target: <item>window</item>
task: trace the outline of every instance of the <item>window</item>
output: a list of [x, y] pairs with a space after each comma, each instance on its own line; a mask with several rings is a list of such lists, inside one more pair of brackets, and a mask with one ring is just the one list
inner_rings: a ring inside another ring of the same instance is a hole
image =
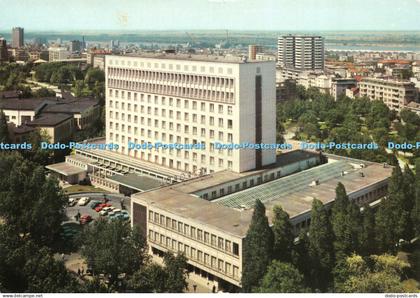
[[237, 243], [233, 243], [233, 254], [238, 256], [239, 254], [239, 245]]
[[219, 237], [218, 238], [218, 248], [223, 249], [224, 249], [224, 244], [223, 246], [224, 243], [223, 238]]
[[208, 232], [204, 232], [204, 241], [205, 243], [209, 243], [209, 233]]
[[212, 246], [216, 246], [216, 235], [211, 235], [211, 244]]
[[203, 234], [202, 230], [198, 229], [197, 232], [197, 239], [201, 241], [202, 239], [203, 241]]

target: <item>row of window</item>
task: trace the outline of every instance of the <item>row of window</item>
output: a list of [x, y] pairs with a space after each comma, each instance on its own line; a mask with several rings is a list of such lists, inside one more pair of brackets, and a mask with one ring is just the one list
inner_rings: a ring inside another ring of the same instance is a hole
[[175, 73], [152, 71], [146, 70], [126, 69], [110, 67], [108, 69], [108, 77], [115, 77], [113, 76], [143, 81], [164, 81], [168, 83], [195, 84], [209, 86], [217, 86], [223, 88], [233, 88], [234, 84], [234, 78], [219, 77], [199, 75], [189, 74]]
[[[182, 144], [182, 136], [185, 136], [187, 134], [192, 134], [192, 136], [198, 136], [198, 131], [197, 127], [193, 127], [191, 132], [188, 125], [181, 126], [180, 124], [176, 124], [176, 132], [183, 134], [179, 135], [168, 134], [165, 132], [154, 131], [154, 134], [151, 129], [147, 129], [141, 128], [139, 135], [139, 130], [137, 126], [132, 128], [129, 124], [126, 132], [126, 125], [116, 122], [114, 127], [113, 122], [110, 122], [109, 129], [112, 130], [109, 134], [111, 138], [113, 136], [113, 132], [116, 133], [115, 142], [120, 142], [119, 138], [118, 133], [122, 133], [121, 138], [121, 142], [125, 144], [125, 133], [132, 134], [137, 137], [148, 138], [155, 141], [160, 141], [174, 143], [175, 139], [178, 144]], [[221, 131], [216, 131], [212, 129], [208, 130], [201, 128], [200, 133], [201, 137], [216, 141], [223, 143], [233, 143], [233, 134], [229, 133], [224, 133]], [[205, 140], [200, 141], [193, 139], [192, 143], [194, 144], [201, 143], [205, 146]], [[189, 138], [184, 138], [184, 144], [189, 144]], [[212, 142], [209, 146], [212, 150], [214, 145]], [[162, 126], [161, 129], [166, 129], [166, 126]], [[159, 126], [155, 126], [155, 128], [159, 129]], [[168, 130], [174, 130], [172, 127]]]
[[[164, 117], [167, 119], [174, 119], [186, 122], [192, 121], [192, 123], [199, 123], [203, 125], [216, 126], [216, 118], [217, 120], [217, 124], [219, 128], [233, 129], [233, 119], [218, 118], [212, 117], [214, 116], [207, 117], [204, 115], [191, 114], [186, 112], [183, 113], [179, 111], [175, 112], [169, 109], [168, 114], [166, 109], [162, 109], [154, 108], [153, 116]], [[110, 105], [108, 114], [110, 119], [114, 119], [119, 120], [130, 122], [137, 124], [139, 119], [139, 115], [133, 115], [130, 113], [118, 112], [121, 110], [113, 109], [113, 105]], [[142, 106], [140, 112], [141, 110], [141, 115], [152, 115], [152, 108], [148, 107], [146, 108]], [[140, 124], [145, 125], [145, 117], [141, 116], [140, 119]], [[147, 125], [152, 126], [152, 118], [147, 118]], [[155, 127], [159, 127], [158, 123], [159, 123], [157, 119], [154, 121]], [[173, 127], [173, 123], [170, 122], [169, 128]], [[166, 124], [166, 121], [162, 121], [162, 129], [164, 124]], [[134, 112], [137, 112], [137, 109], [134, 109]]]
[[209, 192], [201, 194], [200, 197], [206, 200], [213, 200], [220, 197], [224, 196], [225, 194], [229, 194], [252, 187], [256, 185], [262, 184], [263, 182], [267, 182], [281, 177], [281, 172], [279, 169], [276, 173], [272, 172], [273, 173], [268, 173], [263, 176], [253, 177], [248, 180], [236, 183], [235, 185], [230, 185], [223, 187], [218, 190], [213, 190]]
[[[217, 113], [222, 114], [226, 111], [228, 115], [232, 115], [233, 111], [233, 107], [228, 104], [226, 109], [226, 104], [217, 104], [212, 103], [200, 102], [193, 100], [176, 98], [161, 96], [154, 95], [152, 101], [152, 95], [148, 94], [132, 92], [128, 91], [120, 90], [109, 89], [108, 93], [110, 98], [114, 97], [118, 103], [118, 98], [125, 99], [129, 101], [133, 100], [134, 102], [138, 102], [140, 98], [140, 103], [147, 103], [149, 107], [149, 105], [153, 104], [159, 107], [165, 106], [181, 108], [187, 109], [198, 110], [199, 105], [202, 112], [209, 112], [213, 113], [216, 112], [216, 106], [217, 108]], [[124, 109], [124, 103], [122, 103], [122, 109]], [[131, 107], [130, 103], [127, 103], [128, 107]], [[136, 108], [136, 104], [134, 104], [134, 108]], [[109, 103], [112, 104], [112, 99]]]
[[210, 89], [193, 88], [178, 86], [174, 86], [161, 84], [147, 83], [143, 83], [132, 81], [112, 79], [108, 79], [108, 88], [113, 88], [134, 90], [139, 92], [156, 93], [165, 95], [174, 96], [193, 98], [205, 100], [212, 100], [224, 102], [229, 103], [234, 103], [234, 93], [229, 91], [210, 90]]
[[166, 228], [177, 232], [187, 237], [197, 240], [214, 247], [227, 253], [239, 256], [239, 245], [223, 238], [184, 223], [150, 210], [149, 211], [149, 221]]
[[[216, 170], [233, 169], [233, 160], [226, 160], [222, 158], [218, 158], [213, 156], [208, 157], [209, 162], [196, 159], [194, 154], [190, 155], [191, 157], [186, 161], [182, 161], [177, 158], [171, 158], [167, 156], [162, 156], [162, 154], [156, 154], [148, 153], [143, 151], [135, 150], [127, 150], [125, 146], [122, 146], [117, 150], [123, 154], [127, 154], [135, 158], [139, 158], [145, 161], [152, 162], [169, 168], [196, 174], [201, 174], [212, 173]], [[114, 141], [111, 137], [110, 142]]]
[[211, 268], [235, 279], [239, 279], [239, 268], [236, 266], [217, 258], [216, 257], [195, 248], [176, 240], [161, 234], [152, 230], [149, 230], [149, 241], [153, 242], [165, 247], [170, 250], [177, 252], [183, 252], [185, 256], [192, 260], [207, 266]]
[[[200, 66], [193, 64], [194, 65], [184, 64], [183, 66], [180, 64], [176, 64], [168, 63], [168, 64], [161, 62], [162, 63], [154, 62], [155, 63], [149, 62], [139, 61], [133, 60], [135, 61], [127, 60], [129, 61], [121, 60], [109, 60], [109, 65], [120, 65], [124, 66], [125, 65], [137, 67], [139, 66], [142, 67], [153, 68], [157, 69], [157, 68], [173, 70], [174, 69], [179, 70], [196, 72], [199, 71], [202, 73], [213, 73], [217, 70], [218, 74], [222, 74], [225, 72], [230, 75], [233, 73], [233, 69], [230, 67], [227, 68], [219, 67], [217, 69], [213, 66], [209, 66], [201, 65]], [[118, 69], [126, 74], [130, 73], [127, 71], [134, 70], [127, 68], [120, 68]], [[113, 67], [108, 67], [109, 69]]]

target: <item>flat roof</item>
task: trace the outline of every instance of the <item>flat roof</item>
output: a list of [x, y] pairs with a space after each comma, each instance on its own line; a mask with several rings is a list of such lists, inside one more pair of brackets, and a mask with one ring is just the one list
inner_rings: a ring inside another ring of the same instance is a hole
[[60, 100], [53, 102], [48, 102], [48, 104], [43, 110], [43, 112], [48, 113], [69, 113], [73, 114], [77, 113], [81, 113], [91, 108], [95, 107], [99, 105], [99, 101], [97, 99], [87, 98], [81, 99], [74, 99], [70, 100], [68, 99]]
[[157, 59], [179, 60], [192, 61], [210, 62], [229, 63], [239, 64], [254, 63], [275, 63], [275, 61], [265, 61], [245, 59], [243, 57], [235, 56], [228, 56], [206, 55], [188, 54], [184, 54], [176, 53], [178, 54], [166, 53], [132, 53], [124, 55], [109, 55], [105, 57], [132, 57], [136, 58]]
[[145, 191], [149, 190], [154, 189], [161, 186], [162, 185], [162, 181], [145, 175], [139, 175], [132, 173], [124, 175], [114, 175], [110, 177], [106, 178], [108, 179], [118, 183], [119, 184], [141, 191]]
[[65, 176], [69, 176], [79, 174], [85, 172], [86, 170], [82, 168], [78, 167], [66, 162], [63, 162], [59, 163], [48, 165], [45, 167], [49, 170], [56, 172]]
[[[217, 185], [217, 182], [233, 180], [240, 175], [246, 176], [246, 173], [234, 173], [227, 171], [216, 172], [210, 175], [198, 178], [150, 191], [133, 195], [133, 202], [144, 202], [167, 212], [207, 225], [238, 237], [245, 237], [250, 222], [254, 204], [256, 199], [260, 199], [265, 204], [270, 223], [273, 216], [272, 210], [275, 205], [281, 205], [291, 218], [311, 211], [313, 198], [321, 200], [325, 204], [335, 200], [335, 190], [339, 182], [343, 183], [349, 195], [367, 187], [386, 180], [391, 176], [392, 167], [385, 167], [381, 164], [329, 155], [329, 163], [318, 166], [241, 191], [223, 197], [212, 201], [205, 200], [191, 193], [195, 191]], [[295, 161], [299, 161], [299, 154], [291, 154], [290, 157], [295, 157]], [[310, 186], [314, 180], [319, 180], [319, 185]], [[242, 206], [247, 207], [242, 210]]]
[[[339, 160], [331, 160], [329, 163], [314, 167], [258, 186], [225, 196], [211, 202], [233, 208], [240, 208], [243, 206], [247, 208], [252, 208], [256, 199], [259, 199], [265, 204], [269, 214], [275, 205], [281, 205], [291, 218], [305, 212], [310, 210], [314, 198], [319, 199], [325, 204], [334, 200], [336, 186], [340, 182], [344, 185], [348, 194], [359, 190], [376, 183], [387, 179], [392, 173], [392, 167], [385, 167], [377, 163], [367, 164], [362, 168], [355, 164], [353, 160]], [[317, 180], [319, 181], [319, 185], [310, 185]]]
[[165, 189], [164, 193], [159, 190], [131, 195], [133, 203], [141, 201], [175, 215], [191, 220], [195, 221], [204, 225], [209, 225], [224, 232], [237, 237], [245, 237], [252, 217], [252, 210], [246, 210], [242, 211], [215, 204], [200, 198], [171, 189]]

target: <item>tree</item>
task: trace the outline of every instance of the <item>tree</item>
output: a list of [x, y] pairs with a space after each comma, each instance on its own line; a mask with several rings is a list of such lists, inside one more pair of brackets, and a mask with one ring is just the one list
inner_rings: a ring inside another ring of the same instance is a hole
[[7, 153], [0, 155], [0, 198], [0, 214], [8, 225], [12, 226], [17, 232], [28, 236], [38, 244], [43, 245], [51, 245], [59, 234], [60, 229], [60, 225], [64, 217], [64, 208], [67, 202], [66, 197], [60, 188], [57, 180], [52, 177], [46, 178], [45, 170], [40, 166], [25, 160], [17, 153], [12, 154]]
[[180, 254], [176, 255], [176, 256], [170, 253], [164, 253], [164, 270], [166, 274], [165, 289], [168, 293], [182, 293], [188, 287], [188, 283], [186, 282], [187, 268], [187, 259], [184, 254]]
[[67, 271], [62, 261], [56, 261], [48, 248], [38, 246], [30, 240], [19, 236], [13, 228], [6, 225], [0, 225], [0, 288], [2, 288], [2, 292], [60, 293], [83, 292], [84, 288], [77, 280], [73, 274]]
[[331, 273], [334, 263], [333, 233], [327, 212], [321, 201], [314, 199], [312, 204], [311, 219], [311, 224], [309, 230], [309, 255], [311, 266], [311, 274], [312, 288], [324, 291], [327, 289], [331, 279]]
[[130, 292], [153, 293], [181, 293], [186, 289], [188, 285], [186, 281], [187, 275], [187, 258], [182, 254], [174, 255], [169, 252], [165, 253], [163, 258], [164, 266], [159, 265], [155, 263], [149, 263], [137, 270], [128, 280], [128, 288]]
[[414, 183], [415, 191], [415, 200], [412, 212], [411, 213], [411, 218], [414, 225], [414, 228], [415, 234], [418, 238], [420, 235], [420, 159], [416, 159], [416, 166], [415, 185]]
[[244, 242], [244, 263], [242, 275], [242, 286], [244, 292], [251, 292], [254, 288], [258, 287], [260, 282], [266, 271], [268, 266], [271, 262], [273, 245], [274, 240], [273, 233], [269, 225], [268, 219], [265, 213], [265, 207], [260, 200], [256, 200], [251, 223]]
[[410, 265], [394, 256], [385, 254], [378, 256], [374, 255], [370, 257], [370, 262], [366, 262], [361, 256], [353, 255], [346, 259], [346, 267], [343, 273], [346, 276], [343, 278], [344, 282], [336, 287], [336, 292], [353, 293], [391, 293], [404, 292], [404, 288], [401, 282], [401, 275], [404, 269]]
[[302, 228], [299, 234], [297, 243], [294, 245], [292, 253], [292, 264], [303, 274], [305, 281], [306, 285], [310, 284], [311, 274], [311, 267], [309, 253], [309, 244], [308, 231]]
[[[404, 170], [402, 180], [403, 178], [402, 193], [402, 200], [401, 205], [404, 215], [410, 215], [414, 207], [415, 203], [415, 177], [412, 171], [406, 163]], [[414, 230], [413, 223], [410, 216], [407, 216], [406, 220], [403, 223], [402, 230], [403, 228], [402, 234], [402, 238], [407, 240], [411, 240], [414, 236]]]
[[382, 200], [381, 204], [376, 214], [375, 220], [376, 224], [376, 239], [380, 252], [391, 252], [395, 251], [399, 240], [404, 236], [404, 231], [409, 215], [403, 208], [402, 203], [404, 199], [403, 191], [402, 189], [404, 184], [403, 177], [400, 167], [396, 165], [390, 178], [388, 186], [388, 196]]
[[98, 220], [94, 224], [89, 226], [82, 234], [81, 239], [83, 239], [81, 251], [81, 255], [85, 258], [88, 265], [95, 274], [105, 274], [109, 283], [108, 288], [112, 290], [120, 290], [122, 281], [118, 278], [122, 275], [130, 276], [143, 267], [147, 261], [147, 248], [145, 239], [138, 228], [131, 229], [128, 223], [118, 220], [114, 221]]
[[365, 204], [363, 208], [363, 212], [362, 217], [363, 218], [362, 225], [362, 230], [360, 236], [360, 252], [362, 256], [367, 256], [376, 253], [375, 230], [375, 217], [372, 209], [369, 204]]
[[273, 211], [274, 215], [272, 228], [274, 236], [274, 243], [273, 254], [274, 258], [283, 262], [291, 262], [291, 255], [294, 244], [293, 226], [290, 222], [289, 215], [279, 206], [274, 206]]
[[10, 143], [10, 138], [9, 133], [6, 116], [5, 115], [3, 110], [0, 110], [0, 143]]
[[279, 261], [274, 260], [268, 268], [267, 272], [264, 276], [262, 280], [261, 285], [256, 292], [265, 293], [299, 293], [306, 292], [304, 285], [304, 279], [301, 273], [292, 265], [288, 263], [283, 263]]

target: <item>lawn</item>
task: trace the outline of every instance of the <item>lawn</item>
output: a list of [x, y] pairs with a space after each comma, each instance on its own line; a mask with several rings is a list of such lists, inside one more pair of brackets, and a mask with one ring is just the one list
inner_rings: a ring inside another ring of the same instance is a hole
[[89, 185], [73, 185], [64, 189], [64, 192], [67, 193], [72, 194], [70, 193], [85, 192], [108, 192], [102, 189]]

